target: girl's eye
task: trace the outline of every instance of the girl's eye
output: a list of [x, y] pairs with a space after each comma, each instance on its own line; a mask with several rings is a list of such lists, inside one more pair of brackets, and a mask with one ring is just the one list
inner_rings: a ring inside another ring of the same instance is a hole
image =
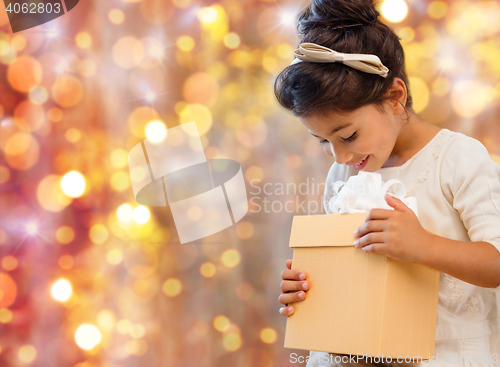
[[325, 139], [326, 140], [319, 141], [319, 144], [322, 145], [328, 143], [329, 141]]
[[354, 133], [349, 137], [344, 139], [344, 137], [343, 139], [342, 137], [343, 141], [348, 142], [353, 141], [356, 137], [356, 132]]

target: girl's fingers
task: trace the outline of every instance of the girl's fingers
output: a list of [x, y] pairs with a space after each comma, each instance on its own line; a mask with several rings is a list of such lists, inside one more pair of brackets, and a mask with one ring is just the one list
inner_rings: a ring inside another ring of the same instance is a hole
[[363, 236], [371, 232], [383, 232], [386, 228], [387, 224], [387, 220], [369, 220], [363, 224], [357, 229], [356, 233], [356, 237], [358, 238]]
[[289, 306], [287, 307], [283, 307], [279, 309], [280, 314], [284, 315], [285, 316], [291, 316], [294, 312], [294, 308], [293, 306]]
[[286, 305], [290, 303], [303, 301], [306, 297], [306, 292], [302, 291], [298, 291], [300, 292], [284, 293], [283, 293], [279, 296], [278, 301], [283, 304]]
[[286, 262], [286, 267], [289, 269], [291, 269], [292, 261], [292, 259], [288, 259]]
[[306, 277], [307, 277], [305, 272], [297, 270], [291, 270], [287, 269], [283, 271], [281, 275], [283, 280], [289, 280], [302, 281], [306, 279]]
[[309, 289], [309, 285], [307, 281], [300, 282], [296, 281], [293, 281], [283, 280], [280, 285], [282, 293], [284, 293], [292, 291], [301, 291], [301, 290], [305, 291]]

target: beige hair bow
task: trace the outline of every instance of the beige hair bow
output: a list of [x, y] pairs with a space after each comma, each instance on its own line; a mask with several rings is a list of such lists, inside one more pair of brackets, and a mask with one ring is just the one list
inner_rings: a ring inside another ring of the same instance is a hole
[[377, 74], [385, 78], [387, 77], [389, 70], [376, 55], [366, 54], [361, 54], [341, 53], [320, 45], [312, 43], [302, 43], [295, 51], [295, 58], [291, 64], [292, 65], [302, 61], [321, 63], [339, 62], [356, 69], [368, 73]]

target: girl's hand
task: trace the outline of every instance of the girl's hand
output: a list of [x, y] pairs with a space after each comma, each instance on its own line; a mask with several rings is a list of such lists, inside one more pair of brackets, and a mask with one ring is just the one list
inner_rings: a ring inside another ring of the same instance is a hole
[[386, 193], [385, 198], [388, 205], [394, 208], [394, 210], [378, 209], [372, 209], [368, 214], [364, 224], [359, 227], [355, 233], [357, 240], [354, 245], [368, 253], [373, 253], [384, 254], [389, 257], [403, 262], [422, 263], [422, 259], [426, 252], [433, 235], [425, 230], [421, 225], [415, 213], [400, 200]]
[[[307, 281], [303, 281], [306, 279], [306, 272], [295, 270], [291, 270], [292, 260], [288, 259], [285, 266], [289, 269], [282, 271], [282, 277], [281, 288], [282, 294], [278, 297], [279, 302], [287, 306], [288, 306], [288, 303], [303, 301], [305, 298], [305, 291], [309, 290], [309, 285]], [[290, 316], [293, 314], [294, 310], [293, 306], [280, 308], [280, 313], [285, 316]]]

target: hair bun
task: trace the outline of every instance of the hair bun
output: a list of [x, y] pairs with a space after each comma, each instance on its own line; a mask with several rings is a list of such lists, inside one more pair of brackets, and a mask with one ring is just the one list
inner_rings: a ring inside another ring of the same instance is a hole
[[311, 29], [318, 28], [333, 27], [340, 28], [344, 26], [355, 25], [370, 25], [376, 22], [379, 14], [375, 9], [371, 0], [312, 0], [311, 4], [299, 15], [299, 23], [297, 28], [301, 34], [308, 33]]

